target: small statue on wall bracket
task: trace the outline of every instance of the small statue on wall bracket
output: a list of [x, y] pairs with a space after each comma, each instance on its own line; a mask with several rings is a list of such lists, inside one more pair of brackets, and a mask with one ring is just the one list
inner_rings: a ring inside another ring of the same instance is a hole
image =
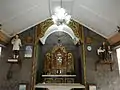
[[112, 51], [111, 46], [106, 44], [106, 42], [103, 42], [101, 46], [97, 49], [97, 53], [99, 57], [100, 60], [107, 61], [113, 59], [111, 57]]
[[12, 47], [13, 53], [13, 58], [18, 58], [19, 56], [19, 52], [21, 45], [22, 47], [21, 40], [17, 34], [16, 34], [14, 38], [13, 38], [11, 42], [13, 45], [13, 49]]
[[107, 47], [107, 58], [108, 60], [112, 60], [112, 49], [110, 45]]
[[109, 65], [110, 66], [110, 70], [113, 71], [113, 66], [114, 62], [112, 56], [112, 52], [113, 52], [111, 47], [108, 43], [107, 45], [106, 42], [103, 42], [101, 46], [97, 49], [97, 52], [99, 60], [95, 62], [95, 69], [97, 72], [97, 66], [98, 64], [105, 65]]

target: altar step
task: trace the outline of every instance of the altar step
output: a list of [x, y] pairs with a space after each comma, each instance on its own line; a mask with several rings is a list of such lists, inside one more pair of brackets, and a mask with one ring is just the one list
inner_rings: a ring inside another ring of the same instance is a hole
[[36, 85], [35, 84], [35, 88], [46, 88], [50, 90], [67, 90], [76, 89], [80, 89], [85, 88], [85, 86], [79, 83], [40, 83]]

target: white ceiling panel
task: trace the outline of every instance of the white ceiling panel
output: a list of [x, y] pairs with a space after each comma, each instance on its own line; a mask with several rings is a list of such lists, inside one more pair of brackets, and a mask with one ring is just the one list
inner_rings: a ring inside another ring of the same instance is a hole
[[61, 6], [61, 0], [48, 0], [50, 1], [49, 4], [50, 8], [49, 8], [51, 15], [55, 13], [54, 12], [55, 8]]
[[83, 23], [89, 27], [93, 29], [102, 35], [106, 37], [108, 37], [112, 35], [114, 33], [115, 33], [117, 25], [120, 25], [119, 23], [119, 19], [120, 17], [118, 17], [120, 13], [118, 10], [118, 6], [120, 9], [120, 6], [119, 7], [118, 3], [120, 4], [120, 1], [116, 0], [112, 1], [114, 0], [89, 0], [90, 1], [86, 0], [76, 0], [75, 5], [74, 3], [73, 13], [73, 17], [75, 18], [79, 21]]
[[[102, 35], [107, 37], [108, 36], [112, 33], [113, 33], [113, 31], [116, 27], [117, 26], [113, 23], [107, 20], [100, 16], [96, 13], [82, 5], [83, 6], [79, 5], [81, 6], [78, 6], [79, 10], [78, 12], [74, 11], [73, 14], [74, 12], [73, 16], [75, 16], [72, 18], [75, 18], [82, 22], [93, 29], [94, 29], [98, 32], [102, 34]], [[82, 18], [79, 18], [80, 17]]]
[[42, 2], [45, 3], [45, 1], [43, 2], [44, 1], [40, 2], [40, 0], [0, 0], [0, 13], [1, 11], [0, 16], [0, 20], [2, 20], [2, 22], [8, 22], [6, 21], [12, 18], [16, 17], [21, 14], [26, 13], [24, 12], [28, 11], [33, 8], [37, 6], [39, 6], [43, 5]]
[[67, 12], [72, 15], [72, 18], [92, 29], [96, 32], [100, 34], [105, 37], [107, 37], [111, 36], [111, 34], [115, 33], [117, 25], [119, 25], [120, 27], [120, 10], [119, 12], [120, 4], [120, 0], [0, 0], [0, 22], [3, 26], [4, 31], [8, 34], [20, 32], [25, 29], [34, 25], [50, 17], [53, 13], [54, 8], [58, 6], [61, 6], [66, 9]]
[[[6, 33], [10, 34], [14, 32], [14, 33], [21, 32], [21, 30], [22, 30], [31, 26], [32, 25], [33, 25], [41, 21], [41, 20], [45, 20], [46, 18], [50, 17], [49, 13], [48, 0], [45, 1], [45, 0], [42, 2], [35, 0], [36, 2], [35, 1], [33, 5], [32, 1], [33, 3], [33, 0], [30, 1], [32, 2], [29, 2], [27, 1], [29, 3], [27, 7], [26, 5], [26, 1], [23, 0], [23, 2], [20, 3], [22, 4], [21, 9], [19, 8], [16, 8], [18, 6], [15, 5], [14, 7], [15, 8], [17, 9], [15, 10], [13, 10], [13, 8], [12, 9], [10, 8], [10, 10], [11, 10], [15, 11], [10, 14], [9, 13], [10, 12], [6, 11], [6, 8], [4, 13], [3, 15], [0, 13], [0, 17], [2, 18], [1, 22]], [[8, 14], [6, 15], [5, 13], [8, 13]], [[46, 4], [41, 4], [44, 3]], [[8, 10], [9, 8], [7, 8]], [[5, 15], [7, 16], [3, 16]], [[12, 7], [11, 5], [10, 6]]]
[[66, 11], [68, 14], [72, 14], [73, 5], [75, 0], [65, 0], [63, 1], [62, 2], [62, 7], [66, 9]]
[[[49, 13], [45, 11], [47, 10], [46, 9], [42, 10], [40, 10], [44, 7], [37, 7], [33, 9], [23, 14], [22, 14], [15, 18], [7, 22], [4, 26], [4, 28], [7, 32], [8, 33], [10, 34], [12, 30], [12, 34], [13, 32], [16, 33], [27, 28], [28, 27], [29, 27], [41, 21], [42, 20], [44, 20], [49, 17]], [[11, 22], [12, 20], [12, 24]]]

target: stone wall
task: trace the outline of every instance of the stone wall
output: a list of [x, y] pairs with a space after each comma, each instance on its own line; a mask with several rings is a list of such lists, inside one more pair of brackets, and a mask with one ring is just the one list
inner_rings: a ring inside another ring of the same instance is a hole
[[[89, 51], [86, 49], [86, 65], [87, 71], [86, 69], [87, 75], [87, 83], [90, 84], [96, 84], [97, 86], [97, 90], [120, 90], [120, 84], [119, 86], [120, 80], [118, 70], [118, 66], [116, 54], [115, 49], [113, 52], [113, 57], [115, 62], [113, 66], [113, 70], [111, 73], [109, 65], [100, 65], [99, 64], [98, 69], [99, 70], [95, 71], [95, 63], [98, 59], [96, 52], [96, 51], [99, 45], [100, 46], [102, 42], [102, 41], [106, 40], [102, 37], [92, 32], [93, 31], [88, 31], [88, 29], [86, 28], [84, 28], [85, 32], [85, 36], [90, 36], [92, 38], [91, 47], [92, 45], [92, 51]], [[86, 44], [86, 47], [87, 49], [87, 45], [91, 45], [89, 44]]]
[[12, 52], [12, 45], [9, 43], [4, 49], [3, 47], [2, 53], [2, 57], [0, 59], [0, 90], [18, 90], [18, 87], [19, 83], [28, 83], [29, 86], [30, 84], [31, 68], [32, 62], [32, 58], [26, 59], [28, 58], [24, 58], [25, 46], [30, 44], [26, 44], [24, 41], [24, 40], [26, 36], [30, 36], [30, 34], [33, 38], [34, 40], [34, 29], [36, 28], [31, 28], [24, 32], [19, 35], [21, 39], [22, 43], [22, 47], [20, 51], [20, 57], [22, 61], [22, 67], [20, 68], [18, 64], [14, 64], [11, 69], [13, 73], [12, 78], [8, 80], [6, 76], [7, 76], [8, 71], [10, 67], [10, 65], [11, 64], [7, 63], [8, 58], [11, 58]]
[[[120, 88], [120, 84], [119, 86], [120, 81], [119, 77], [118, 68], [117, 60], [116, 56], [115, 51], [113, 56], [115, 61], [115, 63], [113, 67], [113, 71], [111, 73], [109, 66], [105, 65], [101, 66], [98, 66], [98, 70], [96, 72], [95, 69], [95, 63], [98, 59], [96, 52], [96, 50], [101, 44], [105, 39], [102, 37], [91, 31], [86, 28], [84, 28], [85, 34], [85, 41], [87, 36], [91, 37], [92, 42], [91, 43], [91, 44], [86, 43], [85, 45], [86, 53], [86, 64], [87, 82], [89, 84], [96, 84], [97, 86], [97, 90], [119, 90]], [[20, 38], [22, 39], [23, 46], [21, 50], [22, 64], [22, 68], [20, 69], [18, 65], [14, 65], [12, 69], [13, 71], [13, 78], [9, 80], [6, 79], [6, 75], [10, 66], [11, 65], [7, 63], [7, 60], [9, 57], [10, 56], [12, 47], [11, 44], [9, 44], [4, 48], [2, 53], [3, 53], [1, 58], [0, 56], [0, 90], [18, 90], [18, 87], [19, 83], [30, 83], [31, 69], [32, 62], [32, 58], [28, 59], [24, 58], [24, 54], [25, 46], [30, 44], [25, 43], [24, 41], [26, 36], [32, 36], [34, 39], [34, 29], [35, 29], [34, 27], [30, 29], [29, 30], [24, 32], [20, 34]], [[63, 42], [67, 46], [69, 46], [69, 51], [73, 50], [74, 53], [76, 49], [69, 41], [70, 40], [64, 39], [62, 36]], [[41, 51], [42, 49], [44, 54], [46, 52], [46, 48], [49, 49], [51, 48], [53, 44], [56, 44], [57, 40], [57, 38], [54, 38], [55, 43], [53, 43], [52, 44], [52, 39], [49, 38], [48, 41], [51, 41], [49, 44], [51, 43], [51, 46], [47, 45], [44, 47], [40, 48]], [[86, 49], [88, 45], [91, 45], [92, 47], [92, 51], [87, 51], [87, 49]]]

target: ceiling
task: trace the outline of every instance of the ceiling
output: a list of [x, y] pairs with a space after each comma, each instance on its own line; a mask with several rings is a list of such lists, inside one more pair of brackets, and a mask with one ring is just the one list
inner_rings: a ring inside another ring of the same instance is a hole
[[63, 1], [59, 0], [0, 0], [0, 22], [3, 26], [3, 31], [9, 35], [11, 35], [20, 32], [21, 32], [43, 21], [48, 18], [50, 18], [53, 13], [54, 8], [57, 6], [61, 6], [66, 9], [66, 10], [72, 17], [75, 20], [87, 27], [101, 35], [107, 38], [108, 38], [114, 34], [115, 32], [116, 34], [116, 28], [119, 24], [120, 26], [120, 10], [119, 12], [120, 4], [120, 0], [61, 0]]

